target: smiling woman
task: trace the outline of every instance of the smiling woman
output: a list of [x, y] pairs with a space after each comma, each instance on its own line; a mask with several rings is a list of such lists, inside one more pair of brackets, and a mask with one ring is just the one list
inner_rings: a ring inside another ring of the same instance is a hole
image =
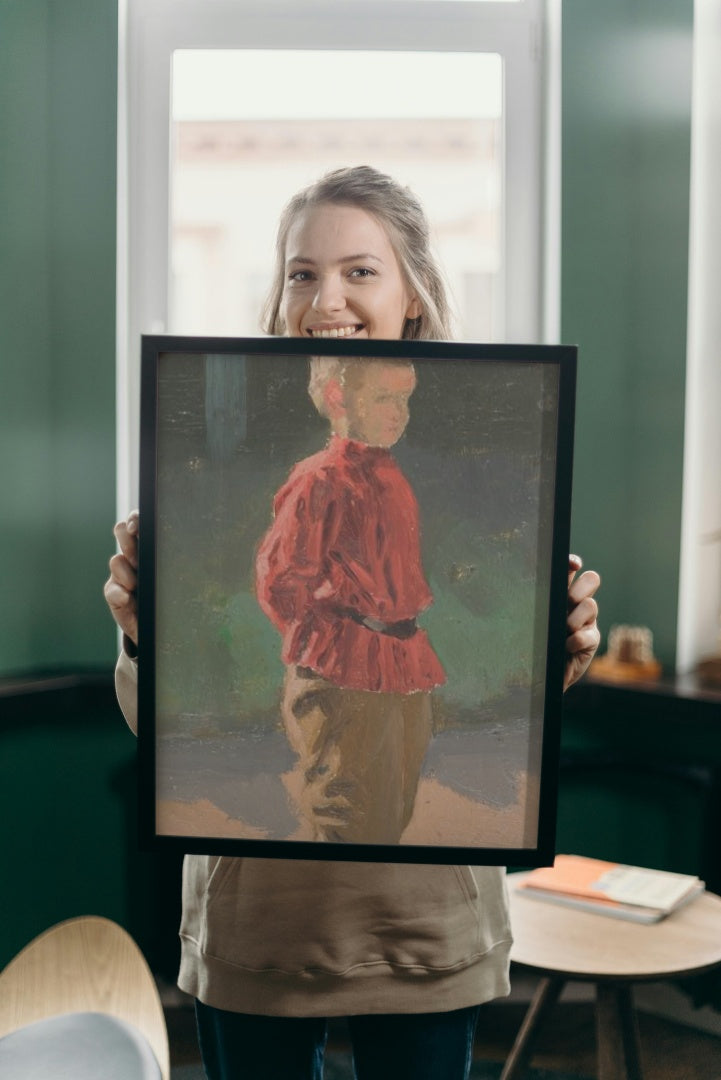
[[417, 196], [391, 178], [367, 166], [334, 170], [293, 197], [282, 214], [277, 236], [275, 274], [265, 313], [264, 327], [270, 334], [448, 340], [452, 335], [449, 307], [441, 274], [431, 252], [427, 220]]

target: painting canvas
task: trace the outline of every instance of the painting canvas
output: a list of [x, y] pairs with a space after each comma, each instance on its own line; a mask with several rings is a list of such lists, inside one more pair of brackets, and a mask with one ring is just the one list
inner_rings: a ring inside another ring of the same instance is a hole
[[279, 339], [146, 337], [142, 360], [139, 704], [142, 832], [146, 845], [198, 852], [329, 859], [535, 865], [553, 856], [565, 626], [575, 360], [571, 347], [323, 340]]

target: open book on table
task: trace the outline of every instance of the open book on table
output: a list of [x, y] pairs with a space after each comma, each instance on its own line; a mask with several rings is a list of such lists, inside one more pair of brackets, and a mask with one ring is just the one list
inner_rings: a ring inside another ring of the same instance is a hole
[[697, 876], [681, 874], [610, 862], [574, 855], [557, 855], [553, 867], [538, 868], [526, 875], [516, 887], [527, 897], [619, 918], [648, 923], [657, 922], [704, 891], [705, 885]]

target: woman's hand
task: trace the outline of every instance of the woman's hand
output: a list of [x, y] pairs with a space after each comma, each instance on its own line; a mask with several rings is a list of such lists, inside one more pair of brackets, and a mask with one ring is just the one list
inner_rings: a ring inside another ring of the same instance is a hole
[[137, 591], [139, 515], [137, 510], [130, 512], [128, 519], [115, 524], [114, 533], [121, 551], [109, 560], [110, 576], [104, 587], [104, 595], [114, 619], [124, 634], [137, 646], [138, 640]]
[[600, 576], [594, 571], [587, 571], [576, 578], [576, 574], [582, 569], [582, 561], [579, 556], [569, 555], [568, 587], [568, 608], [566, 649], [567, 655], [563, 687], [564, 691], [578, 680], [585, 673], [600, 643], [600, 633], [597, 626], [598, 605], [593, 597], [600, 585]]

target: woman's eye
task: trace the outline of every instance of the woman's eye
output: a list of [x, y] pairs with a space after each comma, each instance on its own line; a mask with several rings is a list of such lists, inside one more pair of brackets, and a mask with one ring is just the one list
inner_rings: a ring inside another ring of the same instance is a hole
[[289, 273], [289, 281], [294, 282], [303, 283], [311, 280], [311, 273], [307, 270], [300, 270]]
[[374, 276], [374, 272], [372, 269], [365, 267], [357, 267], [350, 271], [350, 276], [358, 278], [365, 278], [369, 277]]

